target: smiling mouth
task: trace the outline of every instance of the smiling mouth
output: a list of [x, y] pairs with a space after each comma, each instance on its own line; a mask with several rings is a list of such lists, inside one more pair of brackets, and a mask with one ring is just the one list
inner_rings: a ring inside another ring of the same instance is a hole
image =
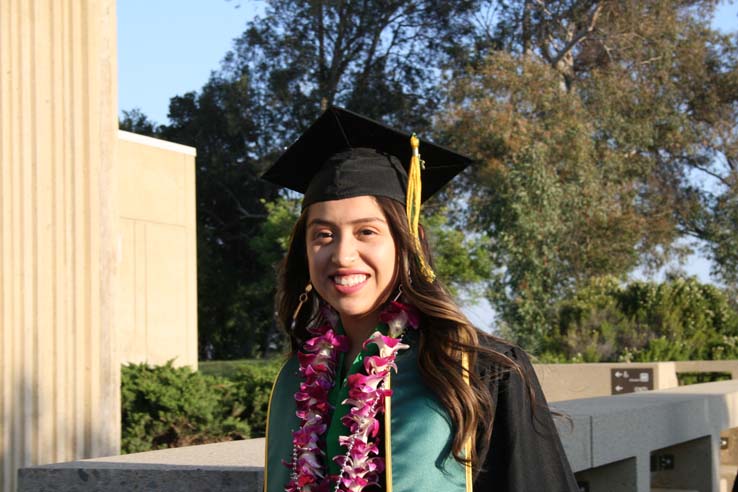
[[367, 274], [353, 274], [349, 275], [337, 275], [333, 276], [333, 282], [337, 285], [347, 287], [351, 287], [365, 282], [367, 278]]

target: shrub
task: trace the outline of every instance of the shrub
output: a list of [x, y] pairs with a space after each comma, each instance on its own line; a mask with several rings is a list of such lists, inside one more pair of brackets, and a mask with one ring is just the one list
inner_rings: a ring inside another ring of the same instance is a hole
[[259, 365], [248, 364], [238, 367], [235, 374], [231, 379], [235, 388], [232, 405], [239, 408], [238, 417], [249, 425], [251, 432], [251, 437], [261, 437], [265, 435], [268, 404], [273, 382], [282, 364], [281, 360], [277, 359], [267, 364]]
[[543, 361], [567, 361], [582, 362], [621, 361], [710, 360], [738, 358], [738, 314], [725, 293], [715, 286], [703, 284], [694, 279], [678, 278], [659, 283], [637, 281], [623, 286], [614, 278], [605, 277], [595, 280], [558, 306], [558, 319], [559, 331], [547, 340], [547, 350], [539, 357]]
[[238, 390], [234, 383], [224, 378], [199, 374], [186, 367], [176, 368], [171, 361], [162, 366], [154, 367], [143, 364], [128, 364], [123, 367], [121, 395], [122, 405], [122, 452], [127, 453], [229, 440], [250, 438], [250, 425], [239, 418], [241, 408], [235, 405]]
[[171, 360], [162, 366], [151, 366], [144, 364], [129, 364], [122, 367], [122, 453], [128, 453], [174, 447], [264, 436], [269, 398], [273, 381], [283, 361], [279, 358], [266, 361], [230, 361], [226, 363], [215, 362], [206, 365], [208, 373], [194, 372], [188, 367], [175, 368]]

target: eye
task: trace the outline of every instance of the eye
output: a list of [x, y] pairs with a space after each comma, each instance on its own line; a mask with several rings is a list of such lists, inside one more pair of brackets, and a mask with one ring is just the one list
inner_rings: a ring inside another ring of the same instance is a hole
[[327, 230], [318, 230], [314, 235], [315, 239], [327, 239], [333, 237], [333, 233], [331, 231]]
[[374, 230], [365, 228], [360, 230], [360, 235], [365, 236], [375, 235], [378, 233]]

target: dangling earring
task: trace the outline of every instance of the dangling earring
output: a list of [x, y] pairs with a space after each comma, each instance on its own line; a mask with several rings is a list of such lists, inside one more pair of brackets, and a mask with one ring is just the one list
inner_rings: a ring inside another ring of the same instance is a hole
[[403, 293], [401, 284], [399, 284], [398, 287], [398, 292], [397, 294], [392, 301], [393, 302], [397, 302], [397, 301], [401, 296]]
[[300, 294], [299, 299], [299, 303], [294, 312], [292, 317], [292, 321], [290, 329], [292, 331], [294, 331], [296, 324], [296, 320], [303, 305], [308, 299], [309, 294], [313, 288], [312, 284], [309, 281], [305, 288], [303, 293]]

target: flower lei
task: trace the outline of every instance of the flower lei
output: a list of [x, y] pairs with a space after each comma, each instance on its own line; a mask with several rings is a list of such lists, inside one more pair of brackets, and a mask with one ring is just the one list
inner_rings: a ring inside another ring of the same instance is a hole
[[294, 396], [301, 425], [293, 434], [292, 463], [286, 465], [292, 469], [291, 479], [285, 488], [285, 492], [328, 492], [333, 481], [335, 485], [334, 491], [361, 492], [366, 486], [379, 484], [380, 473], [384, 470], [384, 459], [379, 455], [378, 436], [380, 424], [376, 417], [380, 410], [384, 410], [384, 399], [393, 392], [384, 388], [384, 382], [392, 369], [397, 370], [395, 359], [399, 351], [410, 347], [401, 342], [405, 327], [417, 328], [419, 323], [418, 312], [411, 306], [394, 301], [380, 314], [380, 321], [388, 325], [388, 337], [376, 331], [364, 342], [363, 346], [373, 343], [380, 349], [378, 355], [363, 358], [365, 374], [358, 373], [348, 376], [349, 397], [342, 403], [352, 406], [341, 422], [350, 430], [350, 435], [339, 437], [339, 443], [347, 448], [347, 454], [333, 458], [341, 470], [338, 476], [329, 476], [323, 465], [325, 451], [321, 448], [332, 410], [328, 397], [336, 376], [336, 366], [339, 353], [348, 351], [348, 339], [334, 332], [338, 319], [337, 314], [329, 308], [322, 309], [322, 322], [307, 328], [314, 337], [306, 341], [298, 354], [300, 373], [305, 379]]

